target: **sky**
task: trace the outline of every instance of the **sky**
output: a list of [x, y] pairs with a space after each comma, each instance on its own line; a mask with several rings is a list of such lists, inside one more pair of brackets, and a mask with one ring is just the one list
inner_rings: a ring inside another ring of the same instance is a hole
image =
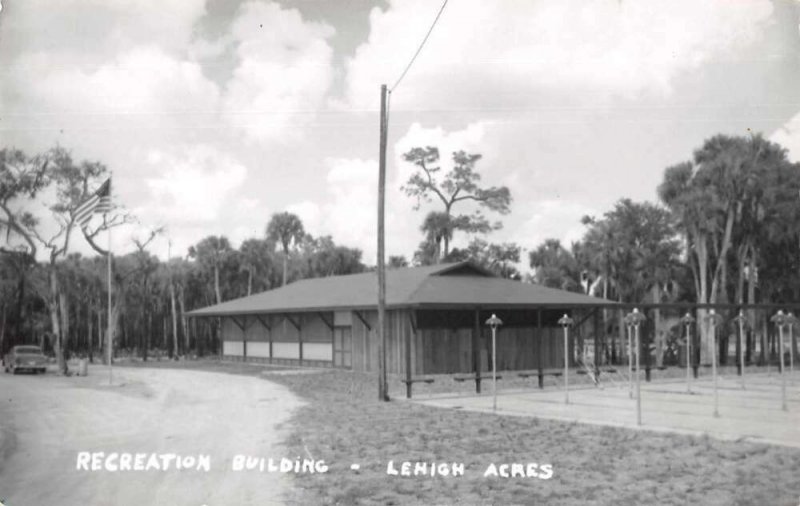
[[[551, 236], [567, 244], [583, 236], [582, 215], [601, 216], [621, 198], [655, 202], [665, 167], [688, 160], [705, 139], [719, 133], [743, 136], [758, 132], [785, 146], [792, 160], [800, 162], [800, 0], [567, 0], [520, 1], [450, 0], [418, 58], [400, 83], [395, 85], [442, 5], [438, 0], [249, 0], [3, 0], [0, 15], [0, 147], [15, 147], [34, 155], [57, 145], [69, 149], [76, 160], [99, 160], [112, 171], [115, 200], [137, 216], [138, 225], [113, 233], [114, 251], [132, 250], [132, 239], [160, 226], [166, 231], [151, 247], [155, 255], [185, 255], [188, 247], [208, 235], [226, 235], [236, 247], [244, 239], [263, 236], [271, 214], [284, 211], [298, 213], [311, 235], [331, 235], [337, 243], [362, 249], [365, 263], [375, 265], [380, 85], [392, 87], [387, 154], [387, 254], [411, 257], [422, 237], [419, 225], [434, 203], [417, 204], [400, 189], [415, 169], [401, 155], [414, 147], [438, 146], [445, 170], [454, 150], [483, 155], [476, 166], [486, 186], [509, 186], [514, 201], [501, 229], [484, 237], [491, 242], [518, 242], [526, 253]], [[79, 237], [71, 244], [74, 251], [90, 252]], [[464, 246], [471, 237], [459, 233], [453, 246]]]

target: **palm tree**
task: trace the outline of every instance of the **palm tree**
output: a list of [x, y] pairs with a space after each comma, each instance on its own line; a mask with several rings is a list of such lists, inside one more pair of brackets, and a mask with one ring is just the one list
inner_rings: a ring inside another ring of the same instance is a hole
[[282, 285], [286, 285], [287, 281], [288, 259], [289, 254], [292, 243], [297, 244], [306, 236], [302, 222], [298, 216], [292, 213], [286, 212], [274, 214], [271, 218], [266, 230], [267, 239], [280, 244], [283, 252], [283, 278]]

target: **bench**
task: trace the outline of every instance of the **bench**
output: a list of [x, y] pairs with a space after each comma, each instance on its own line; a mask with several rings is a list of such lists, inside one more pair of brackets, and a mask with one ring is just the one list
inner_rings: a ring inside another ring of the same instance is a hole
[[[453, 379], [454, 381], [461, 382], [476, 380], [476, 379], [483, 380], [492, 380], [492, 375], [480, 376], [470, 375], [472, 376], [454, 376]], [[497, 374], [496, 379], [500, 379], [503, 377]]]
[[405, 384], [422, 383], [430, 384], [434, 382], [434, 378], [413, 378], [409, 380], [407, 379], [400, 380]]

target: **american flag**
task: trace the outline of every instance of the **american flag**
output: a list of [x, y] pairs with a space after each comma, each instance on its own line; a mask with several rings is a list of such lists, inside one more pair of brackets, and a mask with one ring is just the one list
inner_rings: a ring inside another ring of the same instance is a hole
[[111, 180], [109, 177], [95, 193], [76, 209], [75, 214], [75, 221], [79, 223], [82, 228], [86, 227], [91, 219], [92, 215], [96, 213], [101, 214], [108, 212], [111, 208]]

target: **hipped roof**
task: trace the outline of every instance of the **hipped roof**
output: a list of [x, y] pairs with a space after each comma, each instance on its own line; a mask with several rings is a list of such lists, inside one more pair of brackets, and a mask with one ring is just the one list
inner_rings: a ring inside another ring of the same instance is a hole
[[[489, 309], [497, 307], [559, 307], [596, 306], [610, 304], [607, 300], [567, 291], [496, 277], [490, 272], [469, 262], [459, 262], [432, 266], [392, 269], [386, 270], [386, 309], [411, 308], [473, 308], [478, 306]], [[377, 309], [377, 272], [363, 273], [301, 280], [282, 287], [189, 312], [188, 316], [224, 316], [256, 314], [368, 309]]]

